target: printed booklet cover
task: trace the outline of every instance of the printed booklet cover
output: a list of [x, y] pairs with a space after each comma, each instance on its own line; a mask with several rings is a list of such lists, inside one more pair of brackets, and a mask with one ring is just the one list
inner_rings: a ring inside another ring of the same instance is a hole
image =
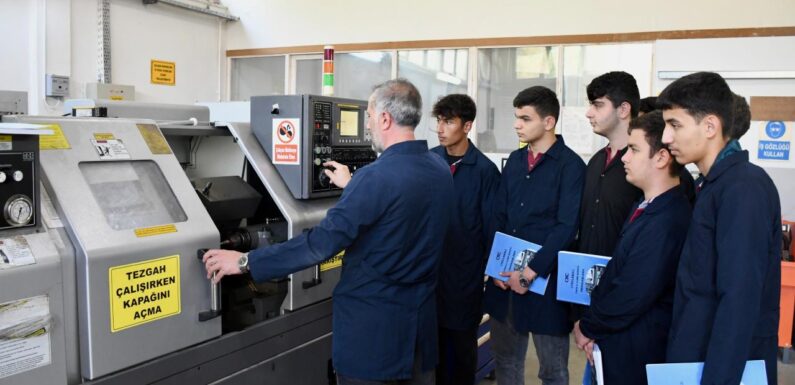
[[[494, 240], [487, 264], [485, 273], [490, 276], [503, 282], [507, 282], [509, 278], [500, 276], [500, 272], [518, 271], [523, 270], [526, 265], [534, 258], [536, 253], [541, 249], [540, 245], [501, 233], [502, 232], [496, 232]], [[542, 295], [544, 294], [548, 283], [548, 277], [538, 277], [532, 281], [529, 291]]]
[[584, 305], [590, 305], [590, 295], [593, 290], [598, 284], [605, 270], [610, 257], [564, 251], [560, 251], [558, 255], [558, 265], [557, 300]]

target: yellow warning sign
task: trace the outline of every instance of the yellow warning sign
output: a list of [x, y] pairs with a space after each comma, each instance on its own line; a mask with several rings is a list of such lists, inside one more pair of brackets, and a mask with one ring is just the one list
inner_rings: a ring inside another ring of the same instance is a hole
[[178, 232], [174, 224], [169, 224], [167, 225], [162, 225], [150, 227], [142, 228], [138, 228], [134, 230], [136, 236], [140, 238], [145, 237]]
[[118, 101], [124, 100], [124, 97], [120, 95], [111, 95], [110, 98], [111, 100]]
[[61, 128], [58, 124], [50, 124], [45, 128], [53, 131], [53, 135], [40, 135], [40, 150], [66, 149], [71, 149], [70, 145], [63, 132]]
[[346, 251], [343, 250], [335, 256], [325, 261], [320, 264], [320, 268], [321, 272], [330, 270], [332, 269], [341, 267], [343, 262], [343, 258]]
[[114, 140], [116, 139], [113, 133], [94, 133], [94, 138], [99, 141], [104, 140]]
[[168, 144], [157, 126], [150, 124], [136, 124], [145, 142], [148, 146], [152, 154], [171, 154], [172, 152]]
[[175, 62], [171, 62], [155, 60], [151, 60], [151, 83], [154, 84], [171, 85], [175, 85]]
[[181, 313], [179, 255], [172, 256], [109, 268], [109, 287], [111, 332], [115, 332], [159, 319], [175, 315]]
[[13, 149], [12, 140], [12, 136], [8, 135], [0, 135], [0, 151], [9, 151]]

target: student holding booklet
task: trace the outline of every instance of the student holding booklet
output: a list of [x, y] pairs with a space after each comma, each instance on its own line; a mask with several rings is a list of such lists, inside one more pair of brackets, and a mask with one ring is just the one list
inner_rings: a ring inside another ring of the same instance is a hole
[[704, 362], [702, 384], [737, 384], [741, 381], [743, 365], [748, 360], [765, 360], [769, 385], [776, 384], [777, 336], [780, 311], [781, 247], [782, 243], [781, 208], [778, 191], [770, 178], [762, 168], [749, 162], [749, 152], [742, 149], [738, 141], [745, 129], [744, 124], [735, 126], [733, 122], [744, 122], [745, 118], [735, 120], [734, 109], [744, 107], [735, 104], [735, 97], [724, 79], [716, 73], [698, 72], [673, 81], [658, 97], [658, 106], [662, 109], [666, 125], [663, 139], [679, 163], [695, 163], [702, 175], [697, 182], [697, 198], [693, 211], [693, 219], [677, 272], [673, 317], [666, 359], [670, 362]]
[[596, 341], [601, 351], [605, 384], [646, 384], [646, 364], [665, 362], [666, 343], [672, 316], [672, 307], [676, 269], [689, 224], [691, 213], [689, 201], [679, 186], [681, 167], [661, 141], [665, 125], [660, 112], [652, 112], [635, 119], [630, 123], [628, 149], [622, 158], [628, 181], [643, 191], [642, 201], [636, 203], [620, 234], [616, 249], [598, 284], [591, 294], [591, 304], [574, 328], [576, 345], [590, 354]]
[[[565, 145], [562, 138], [555, 135], [555, 128], [559, 115], [560, 107], [556, 94], [548, 88], [537, 86], [522, 90], [513, 101], [515, 116], [514, 128], [520, 141], [529, 145], [511, 153], [502, 173], [500, 185], [495, 198], [495, 220], [498, 231], [536, 244], [541, 246], [527, 266], [518, 271], [502, 273], [510, 279], [505, 283], [495, 278], [487, 283], [484, 299], [484, 310], [491, 315], [491, 336], [496, 358], [496, 376], [499, 385], [524, 385], [524, 365], [529, 339], [528, 333], [533, 332], [533, 340], [540, 364], [539, 377], [545, 385], [568, 384], [569, 335], [572, 325], [568, 318], [568, 304], [556, 301], [555, 270], [558, 251], [569, 246], [575, 237], [585, 169], [585, 165], [578, 155]], [[536, 276], [551, 278], [543, 296], [527, 290]]]

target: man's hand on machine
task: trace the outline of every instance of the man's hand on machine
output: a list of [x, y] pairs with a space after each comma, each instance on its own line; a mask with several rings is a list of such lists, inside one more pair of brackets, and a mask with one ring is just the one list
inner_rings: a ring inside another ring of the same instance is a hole
[[337, 186], [341, 188], [345, 188], [351, 179], [351, 174], [347, 166], [337, 162], [333, 161], [328, 161], [322, 164], [327, 169], [323, 171], [329, 178], [332, 183]]
[[[221, 278], [228, 275], [234, 275], [241, 274], [239, 263], [240, 258], [243, 253], [231, 250], [211, 249], [204, 254], [202, 260], [205, 265], [208, 280], [213, 277], [213, 284], [220, 282]], [[216, 273], [214, 279], [212, 273]]]

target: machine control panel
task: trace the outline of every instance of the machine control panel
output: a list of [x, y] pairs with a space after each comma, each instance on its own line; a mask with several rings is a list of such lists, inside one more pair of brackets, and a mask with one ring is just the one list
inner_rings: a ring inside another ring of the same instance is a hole
[[[324, 172], [326, 168], [323, 164], [330, 160], [346, 165], [352, 173], [375, 160], [376, 155], [372, 148], [370, 133], [365, 126], [367, 104], [365, 101], [310, 95], [297, 95], [293, 96], [265, 96], [251, 98], [251, 119], [254, 133], [296, 199], [307, 199], [341, 195], [342, 189], [332, 184]], [[279, 123], [283, 121], [292, 122], [298, 125], [295, 136], [299, 143], [295, 145], [298, 156], [294, 162], [284, 162], [277, 153], [285, 144], [274, 141], [274, 137], [282, 139], [285, 126]]]
[[312, 163], [312, 175], [318, 176], [312, 180], [312, 193], [317, 193], [325, 191], [335, 191], [340, 189], [332, 184], [324, 171], [323, 163], [330, 160], [347, 165], [352, 173], [375, 160], [375, 154], [372, 150], [369, 131], [364, 128], [364, 123], [366, 108], [355, 104], [339, 104], [317, 101], [312, 106], [313, 112]]
[[38, 135], [0, 135], [0, 202], [3, 212], [0, 218], [0, 229], [28, 227], [35, 227], [37, 223], [37, 214], [39, 205], [37, 192], [38, 146], [39, 139]]

